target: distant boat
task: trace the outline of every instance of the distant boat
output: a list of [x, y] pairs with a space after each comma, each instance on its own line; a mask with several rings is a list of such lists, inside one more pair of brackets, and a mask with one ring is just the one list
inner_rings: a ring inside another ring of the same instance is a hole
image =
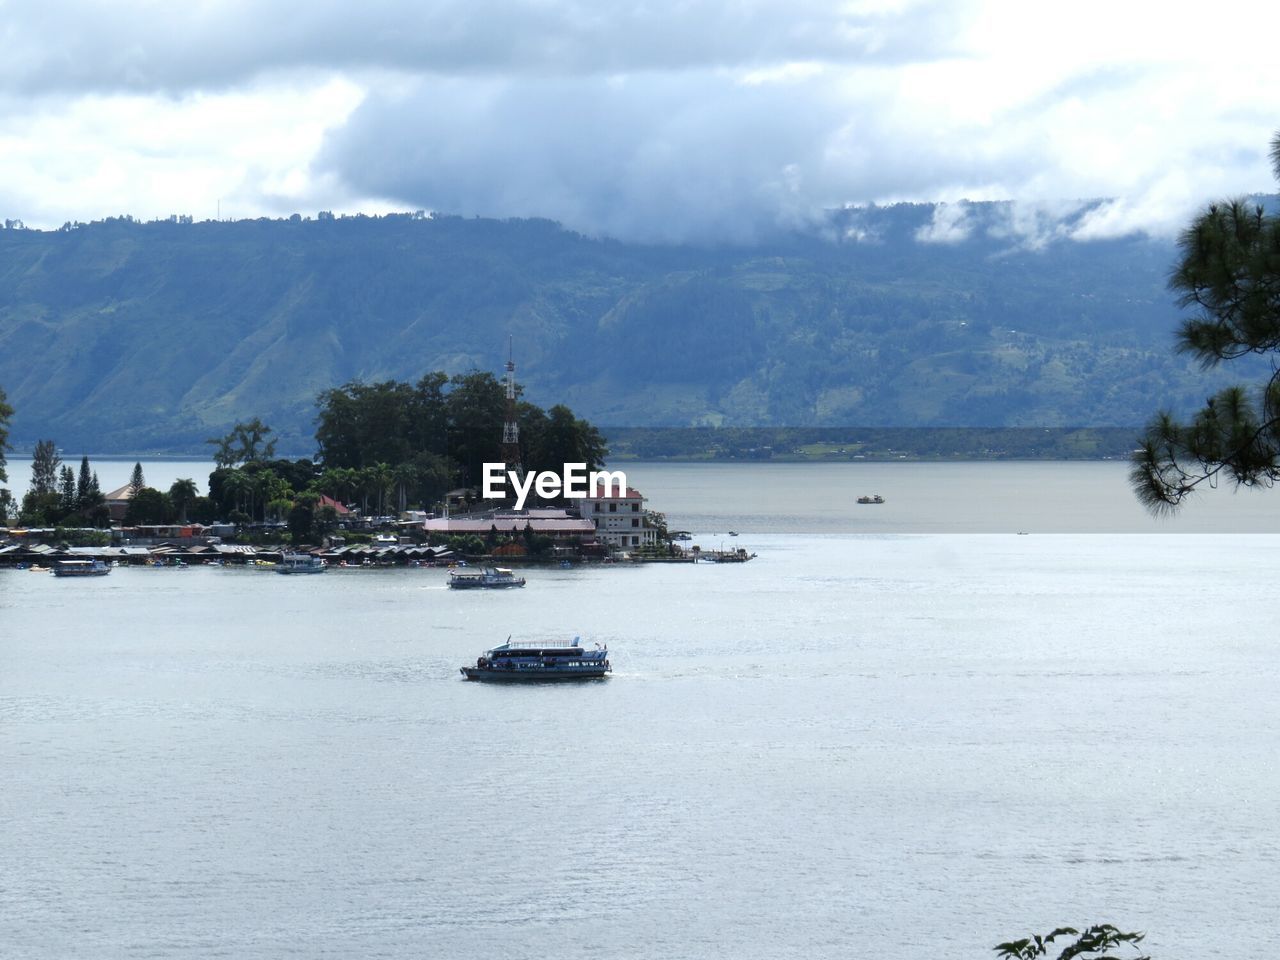
[[498, 567], [486, 567], [476, 572], [464, 572], [450, 571], [449, 587], [457, 589], [496, 589], [524, 587], [526, 582], [523, 577], [516, 577], [511, 569]]
[[111, 572], [111, 566], [103, 561], [96, 560], [61, 560], [54, 565], [53, 572], [56, 577], [78, 577], [105, 576]]
[[275, 568], [277, 573], [284, 574], [316, 574], [326, 572], [327, 566], [321, 558], [306, 554], [285, 554]]
[[865, 495], [857, 498], [857, 503], [862, 504], [883, 504], [885, 501], [883, 497], [877, 494], [869, 496]]

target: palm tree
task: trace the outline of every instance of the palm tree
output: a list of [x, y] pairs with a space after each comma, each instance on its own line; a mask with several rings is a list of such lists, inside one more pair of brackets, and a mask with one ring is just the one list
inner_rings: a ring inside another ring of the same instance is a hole
[[406, 510], [409, 490], [417, 484], [419, 479], [419, 471], [413, 463], [406, 462], [398, 465], [392, 471], [394, 481], [396, 486], [397, 500], [397, 512], [402, 513]]
[[251, 492], [255, 482], [242, 470], [232, 469], [225, 476], [223, 480], [223, 490], [233, 497], [235, 509], [240, 511], [243, 507], [245, 495]]
[[380, 516], [385, 514], [387, 495], [392, 487], [395, 480], [395, 475], [391, 467], [386, 462], [378, 462], [372, 469], [372, 478], [378, 494], [379, 512]]
[[188, 478], [176, 479], [169, 491], [170, 498], [178, 512], [178, 522], [184, 525], [187, 521], [187, 507], [198, 495], [198, 490], [194, 480]]

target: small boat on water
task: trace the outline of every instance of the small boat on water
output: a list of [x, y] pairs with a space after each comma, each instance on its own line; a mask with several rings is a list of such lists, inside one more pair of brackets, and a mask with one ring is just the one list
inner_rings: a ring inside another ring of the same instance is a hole
[[285, 554], [275, 568], [277, 573], [284, 574], [309, 574], [324, 573], [328, 567], [321, 558], [306, 554]]
[[56, 562], [52, 569], [55, 577], [80, 577], [105, 576], [111, 572], [111, 566], [103, 560], [61, 560]]
[[877, 494], [869, 496], [865, 495], [857, 498], [857, 503], [862, 504], [882, 504], [886, 502], [882, 496]]
[[524, 587], [526, 582], [523, 577], [516, 577], [511, 569], [499, 567], [485, 567], [476, 572], [451, 570], [448, 586], [457, 589], [498, 589], [518, 587]]
[[460, 672], [467, 680], [497, 682], [535, 682], [604, 679], [611, 671], [607, 648], [598, 644], [591, 650], [584, 649], [579, 638], [575, 637], [571, 643], [513, 644], [509, 637], [506, 642], [487, 651], [479, 657], [474, 667], [461, 667]]

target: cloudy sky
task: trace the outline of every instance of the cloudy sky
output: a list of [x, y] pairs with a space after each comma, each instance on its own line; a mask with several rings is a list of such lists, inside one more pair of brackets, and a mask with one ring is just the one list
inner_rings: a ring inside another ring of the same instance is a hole
[[1280, 31], [1280, 4], [1226, 0], [1205, 4], [1085, 0], [1052, 4], [1028, 0], [626, 0], [369, 0], [364, 2], [257, 0], [0, 0], [0, 216], [43, 228], [126, 213], [145, 220], [185, 213], [198, 219], [423, 209], [471, 215], [550, 217], [584, 232], [647, 240], [742, 240], [807, 222], [825, 207], [905, 200], [946, 201], [953, 205], [937, 227], [947, 237], [960, 199], [1010, 199], [1037, 216], [1088, 197], [1112, 199], [1077, 231], [1086, 236], [1175, 229], [1203, 202], [1223, 195], [1276, 190], [1265, 154], [1280, 120], [1280, 93], [1271, 48]]

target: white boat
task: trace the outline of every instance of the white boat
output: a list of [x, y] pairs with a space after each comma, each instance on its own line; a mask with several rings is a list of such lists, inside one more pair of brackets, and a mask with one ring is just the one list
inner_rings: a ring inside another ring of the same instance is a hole
[[311, 574], [324, 573], [328, 567], [321, 558], [307, 554], [284, 554], [275, 569], [278, 574]]
[[60, 560], [53, 566], [53, 574], [58, 577], [77, 577], [104, 576], [111, 572], [111, 566], [104, 561], [96, 560]]
[[449, 587], [457, 589], [497, 589], [523, 587], [527, 581], [522, 577], [516, 577], [511, 569], [499, 567], [486, 567], [477, 572], [462, 572], [450, 570]]

